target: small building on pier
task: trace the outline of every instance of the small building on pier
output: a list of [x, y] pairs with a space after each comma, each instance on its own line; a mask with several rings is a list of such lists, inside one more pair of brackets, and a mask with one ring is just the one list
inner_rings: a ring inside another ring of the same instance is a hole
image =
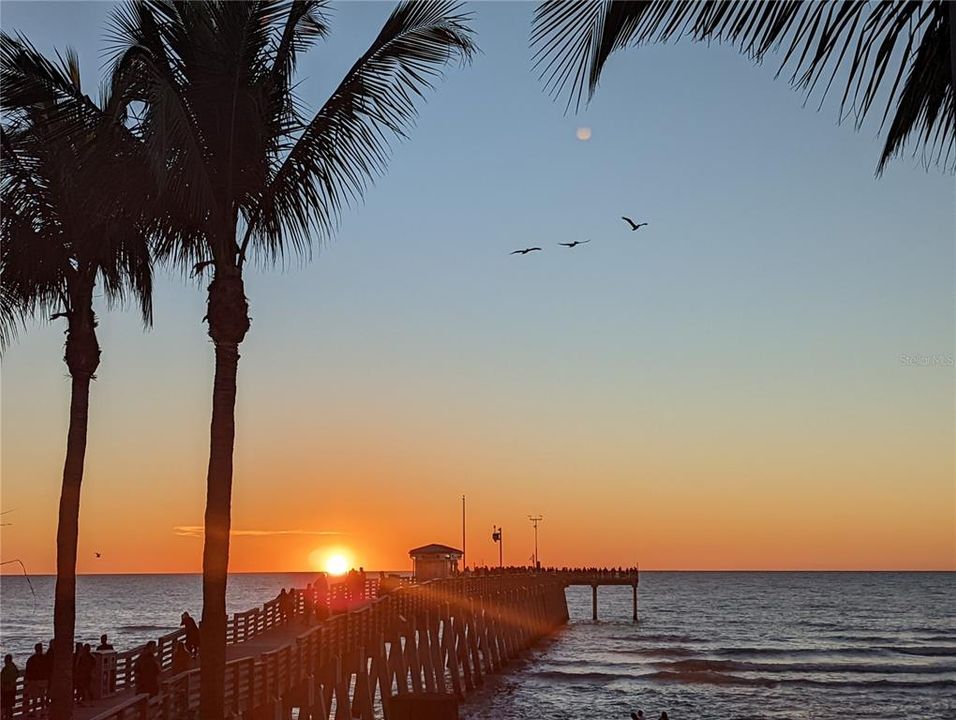
[[458, 573], [458, 564], [463, 555], [462, 551], [446, 545], [433, 543], [410, 550], [409, 554], [413, 561], [413, 570], [415, 581], [420, 582], [433, 579], [449, 577]]

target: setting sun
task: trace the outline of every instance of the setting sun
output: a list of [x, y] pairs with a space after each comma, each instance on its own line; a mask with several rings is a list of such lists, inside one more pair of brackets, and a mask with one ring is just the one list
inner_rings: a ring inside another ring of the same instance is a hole
[[351, 553], [341, 547], [320, 547], [312, 551], [309, 556], [310, 565], [317, 571], [325, 572], [331, 575], [344, 575], [352, 565], [352, 560]]
[[348, 568], [348, 562], [344, 555], [338, 554], [330, 555], [325, 562], [325, 571], [332, 575], [340, 575], [345, 574]]

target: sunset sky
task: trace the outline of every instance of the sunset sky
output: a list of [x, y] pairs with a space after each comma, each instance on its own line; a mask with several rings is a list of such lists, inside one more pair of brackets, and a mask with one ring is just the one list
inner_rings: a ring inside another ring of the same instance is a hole
[[[591, 108], [574, 117], [546, 96], [529, 65], [530, 3], [472, 3], [481, 53], [470, 67], [452, 69], [428, 102], [409, 141], [397, 146], [388, 173], [344, 219], [339, 235], [306, 265], [256, 269], [247, 279], [253, 325], [241, 350], [231, 566], [234, 571], [304, 570], [338, 547], [364, 568], [408, 569], [407, 549], [430, 542], [460, 545], [460, 495], [468, 496], [468, 563], [498, 561], [491, 525], [503, 525], [506, 563], [527, 563], [532, 552], [531, 512], [545, 516], [538, 533], [542, 564], [631, 565], [652, 569], [956, 569], [956, 484], [954, 464], [954, 179], [907, 156], [875, 179], [880, 128], [839, 126], [835, 97], [821, 111], [774, 76], [775, 64], [756, 67], [731, 49], [687, 44], [648, 47], [614, 57]], [[143, 332], [135, 312], [99, 312], [102, 362], [93, 385], [78, 568], [79, 572], [194, 572], [200, 570], [213, 358], [205, 329], [205, 288], [161, 269], [152, 330]], [[21, 559], [32, 574], [54, 572], [55, 527], [69, 404], [62, 322], [34, 325], [4, 354], [2, 381], [2, 560]], [[104, 63], [106, 2], [2, 3], [2, 28], [21, 31], [44, 51], [71, 45], [79, 52], [87, 90], [95, 94]], [[378, 31], [392, 5], [368, 2], [336, 5], [331, 35], [300, 62], [301, 96], [314, 109]], [[620, 215], [651, 223], [630, 234]], [[545, 250], [525, 257], [507, 253], [530, 244]], [[555, 243], [590, 238], [594, 242], [569, 250]]]

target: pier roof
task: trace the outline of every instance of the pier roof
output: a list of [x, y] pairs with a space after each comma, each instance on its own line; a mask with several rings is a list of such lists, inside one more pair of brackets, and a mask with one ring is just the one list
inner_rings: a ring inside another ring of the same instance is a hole
[[461, 550], [442, 544], [434, 543], [415, 548], [409, 551], [409, 554], [412, 558], [418, 555], [437, 554], [445, 554], [461, 556], [464, 554]]

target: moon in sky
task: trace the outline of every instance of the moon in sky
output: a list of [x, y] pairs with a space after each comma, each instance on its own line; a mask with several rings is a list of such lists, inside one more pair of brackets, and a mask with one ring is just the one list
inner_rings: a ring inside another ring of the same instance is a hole
[[592, 134], [591, 128], [587, 127], [579, 127], [576, 132], [576, 137], [581, 141], [586, 141], [590, 139]]

